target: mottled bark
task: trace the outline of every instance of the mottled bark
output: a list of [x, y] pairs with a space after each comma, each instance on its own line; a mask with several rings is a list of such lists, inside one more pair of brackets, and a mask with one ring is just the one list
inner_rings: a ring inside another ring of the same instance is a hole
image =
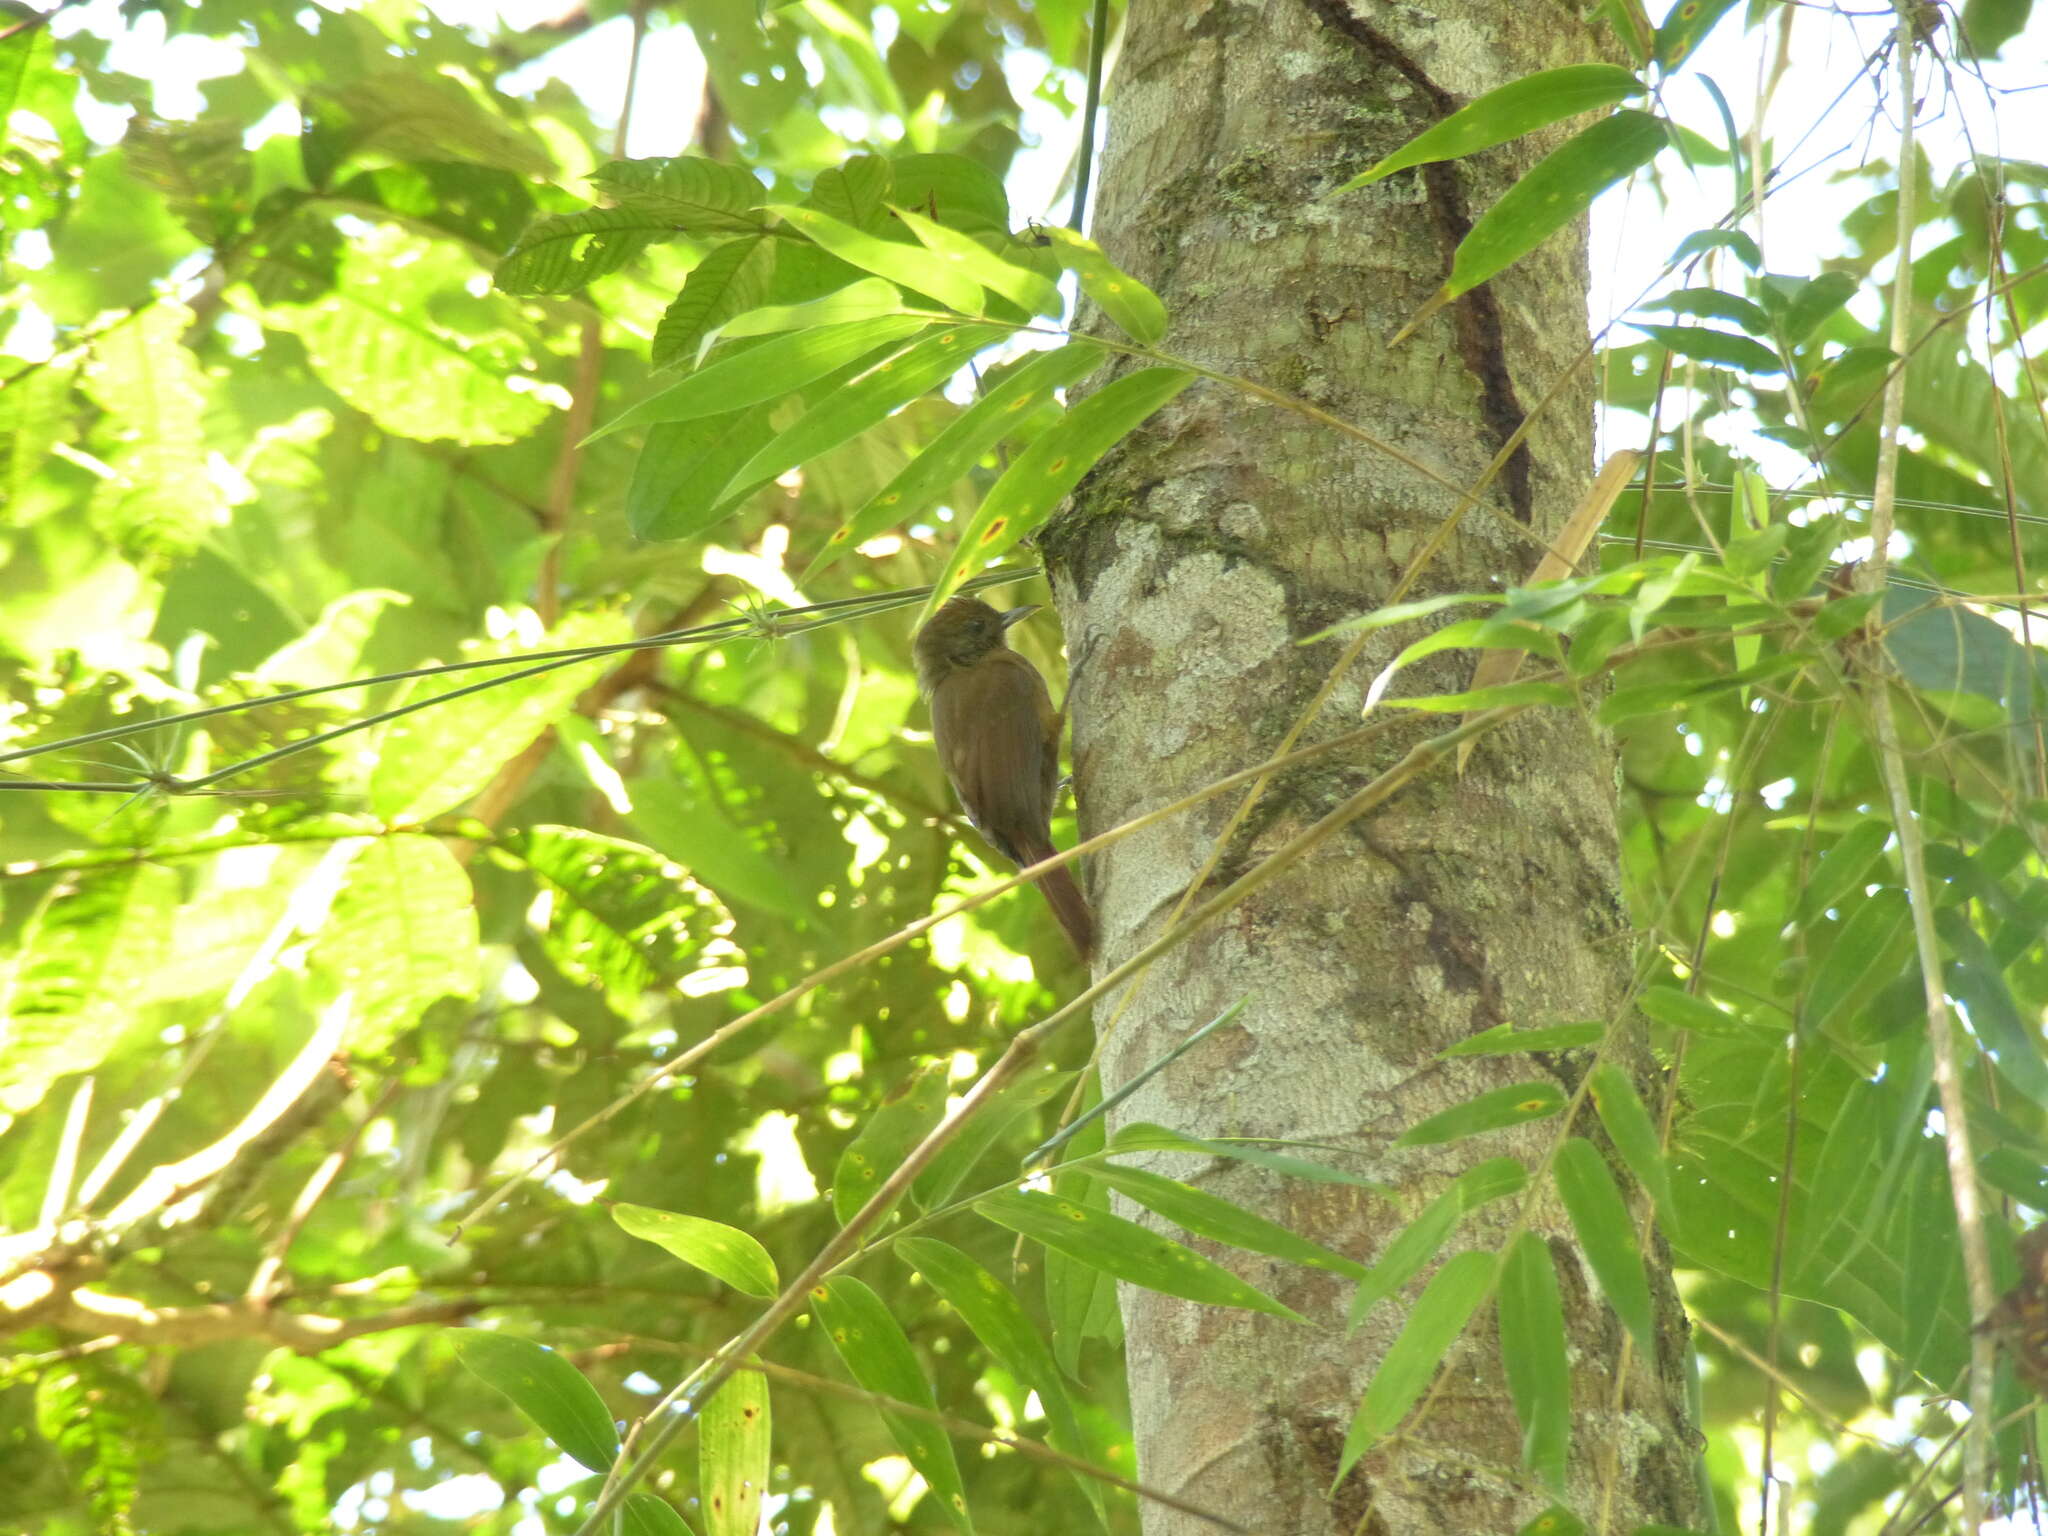
[[[1436, 561], [1419, 592], [1498, 588], [1533, 569], [1531, 532], [1555, 530], [1592, 470], [1583, 237], [1564, 236], [1394, 349], [1387, 341], [1442, 282], [1457, 238], [1557, 134], [1322, 201], [1322, 195], [1464, 101], [1527, 72], [1599, 56], [1572, 3], [1387, 5], [1364, 0], [1134, 0], [1112, 102], [1096, 234], [1114, 257], [1161, 293], [1174, 320], [1167, 348], [1275, 387], [1366, 427], [1461, 484], [1475, 479], [1517, 424], [1562, 379], [1520, 455]], [[1390, 1150], [1402, 1129], [1494, 1085], [1548, 1074], [1570, 1088], [1586, 1063], [1572, 1057], [1436, 1059], [1445, 1046], [1490, 1026], [1615, 1017], [1623, 996], [1630, 941], [1619, 897], [1612, 754], [1587, 721], [1554, 712], [1485, 739], [1462, 779], [1441, 771], [1358, 823], [1153, 969], [1106, 1043], [1104, 1079], [1114, 1088], [1240, 996], [1247, 1011], [1127, 1104], [1123, 1114], [1199, 1134], [1303, 1138], [1353, 1149], [1399, 1201], [1180, 1159], [1162, 1162], [1368, 1263], [1446, 1180], [1484, 1156], [1540, 1156], [1557, 1123], [1427, 1150]], [[1267, 756], [1326, 675], [1341, 646], [1296, 639], [1376, 605], [1454, 503], [1443, 487], [1302, 417], [1205, 382], [1181, 397], [1093, 475], [1045, 538], [1072, 661], [1077, 802], [1091, 834]], [[1519, 1466], [1520, 1432], [1504, 1385], [1490, 1307], [1466, 1333], [1429, 1415], [1331, 1489], [1349, 1417], [1420, 1283], [1343, 1337], [1344, 1287], [1328, 1275], [1225, 1258], [1313, 1319], [1309, 1328], [1124, 1290], [1141, 1476], [1265, 1533], [1509, 1532], [1553, 1501]], [[1547, 1187], [1532, 1214], [1556, 1256], [1570, 1328], [1575, 1422], [1569, 1502], [1613, 1530], [1695, 1517], [1694, 1446], [1684, 1407], [1685, 1330], [1660, 1253], [1651, 1255], [1663, 1334], [1655, 1359], [1628, 1351]], [[1157, 933], [1236, 803], [1234, 796], [1117, 845], [1087, 871], [1108, 964]], [[1442, 721], [1435, 718], [1277, 781], [1220, 863], [1220, 884], [1326, 812]], [[1370, 675], [1418, 629], [1380, 636], [1311, 731], [1310, 740], [1355, 724]], [[1450, 1246], [1496, 1249], [1517, 1208], [1510, 1200], [1470, 1218]], [[1400, 692], [1463, 687], [1470, 654], [1425, 662]], [[1194, 1531], [1200, 1523], [1153, 1509], [1148, 1532]]]

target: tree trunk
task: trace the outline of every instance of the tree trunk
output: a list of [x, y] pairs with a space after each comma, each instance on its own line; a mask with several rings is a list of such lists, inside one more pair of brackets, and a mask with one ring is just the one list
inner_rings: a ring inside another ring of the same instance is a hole
[[[1462, 485], [1476, 478], [1536, 400], [1565, 378], [1527, 442], [1414, 592], [1494, 589], [1529, 577], [1539, 536], [1556, 530], [1584, 491], [1592, 463], [1583, 234], [1562, 236], [1392, 349], [1389, 339], [1441, 283], [1468, 223], [1562, 134], [1398, 176], [1331, 202], [1321, 196], [1466, 100], [1527, 72], [1597, 57], [1598, 41], [1567, 3], [1134, 0], [1113, 96], [1096, 238], [1167, 301], [1170, 350], [1283, 391], [1360, 425]], [[1535, 1169], [1559, 1122], [1428, 1149], [1391, 1150], [1404, 1128], [1488, 1088], [1541, 1076], [1574, 1086], [1584, 1055], [1437, 1060], [1444, 1048], [1488, 1026], [1615, 1018], [1631, 957], [1618, 883], [1612, 751], [1586, 720], [1555, 710], [1486, 737], [1461, 778], [1445, 766], [1347, 830], [1152, 968], [1106, 1039], [1103, 1079], [1112, 1090], [1239, 997], [1250, 1002], [1235, 1022], [1148, 1085], [1122, 1112], [1194, 1134], [1299, 1138], [1349, 1148], [1399, 1199], [1171, 1157], [1160, 1163], [1368, 1263], [1449, 1178], [1482, 1158], [1514, 1153]], [[1097, 471], [1043, 541], [1069, 641], [1077, 799], [1091, 834], [1268, 756], [1323, 681], [1342, 646], [1296, 639], [1376, 606], [1455, 502], [1440, 485], [1297, 414], [1206, 382], [1187, 392]], [[1126, 1288], [1122, 1298], [1141, 1477], [1263, 1533], [1509, 1532], [1556, 1500], [1524, 1471], [1490, 1306], [1476, 1315], [1428, 1412], [1332, 1488], [1351, 1412], [1429, 1272], [1344, 1337], [1348, 1285], [1232, 1251], [1224, 1260], [1311, 1318], [1307, 1327]], [[1695, 1441], [1685, 1406], [1688, 1338], [1661, 1247], [1649, 1255], [1661, 1334], [1656, 1358], [1644, 1360], [1594, 1286], [1550, 1185], [1534, 1181], [1531, 1219], [1557, 1260], [1571, 1350], [1574, 1421], [1568, 1502], [1598, 1530], [1696, 1519]], [[1238, 800], [1231, 794], [1110, 849], [1088, 871], [1109, 964], [1160, 932]], [[1309, 825], [1444, 722], [1433, 716], [1278, 779], [1225, 853], [1212, 890]], [[1378, 636], [1305, 739], [1354, 726], [1369, 678], [1419, 627]], [[1497, 1251], [1521, 1204], [1511, 1198], [1468, 1217], [1448, 1246]], [[1397, 692], [1464, 687], [1471, 654], [1424, 662]], [[1148, 1533], [1206, 1530], [1198, 1520], [1151, 1508]]]

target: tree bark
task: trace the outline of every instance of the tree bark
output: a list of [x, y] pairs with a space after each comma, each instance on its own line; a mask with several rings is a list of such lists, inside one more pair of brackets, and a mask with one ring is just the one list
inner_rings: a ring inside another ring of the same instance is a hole
[[[1353, 0], [1133, 0], [1111, 106], [1096, 239], [1167, 301], [1170, 351], [1258, 380], [1360, 425], [1462, 485], [1476, 478], [1532, 406], [1564, 379], [1518, 455], [1413, 592], [1495, 590], [1523, 579], [1588, 482], [1592, 452], [1583, 233], [1562, 236], [1392, 349], [1388, 340], [1440, 284], [1468, 223], [1564, 132], [1396, 177], [1327, 202], [1322, 195], [1464, 102], [1525, 73], [1600, 56], [1575, 4], [1465, 0], [1397, 6]], [[1437, 1059], [1441, 1050], [1488, 1026], [1615, 1018], [1624, 1005], [1630, 938], [1619, 894], [1612, 751], [1585, 719], [1553, 710], [1485, 738], [1462, 778], [1442, 770], [1345, 831], [1152, 969], [1107, 1035], [1102, 1079], [1113, 1090], [1239, 997], [1246, 1011], [1124, 1106], [1123, 1115], [1196, 1134], [1298, 1138], [1350, 1148], [1397, 1199], [1176, 1157], [1158, 1162], [1368, 1263], [1448, 1180], [1479, 1159], [1512, 1153], [1536, 1170], [1558, 1121], [1430, 1149], [1392, 1150], [1393, 1138], [1427, 1115], [1506, 1083], [1549, 1076], [1571, 1090], [1587, 1063], [1578, 1056]], [[1342, 644], [1296, 640], [1377, 605], [1455, 503], [1440, 484], [1294, 413], [1205, 382], [1188, 391], [1094, 473], [1043, 540], [1069, 642], [1077, 799], [1091, 835], [1269, 755], [1326, 676]], [[1344, 1337], [1348, 1287], [1323, 1274], [1218, 1255], [1312, 1319], [1309, 1327], [1123, 1289], [1140, 1476], [1262, 1533], [1509, 1532], [1558, 1500], [1524, 1471], [1490, 1306], [1474, 1317], [1429, 1411], [1333, 1486], [1352, 1410], [1429, 1272]], [[1689, 1343], [1661, 1244], [1648, 1257], [1662, 1335], [1646, 1360], [1598, 1293], [1549, 1183], [1532, 1180], [1531, 1221], [1557, 1260], [1572, 1355], [1574, 1430], [1566, 1500], [1597, 1530], [1697, 1521], [1696, 1440], [1685, 1409]], [[1110, 965], [1159, 932], [1237, 803], [1233, 796], [1116, 845], [1088, 870]], [[1277, 780], [1224, 854], [1212, 890], [1324, 814], [1443, 722], [1434, 716]], [[1355, 725], [1371, 675], [1421, 630], [1407, 625], [1377, 638], [1305, 739]], [[1507, 1199], [1468, 1217], [1447, 1247], [1497, 1251], [1521, 1204]], [[1426, 661], [1396, 692], [1444, 692], [1465, 685], [1467, 652]], [[1150, 1509], [1153, 1536], [1205, 1529], [1198, 1520]]]

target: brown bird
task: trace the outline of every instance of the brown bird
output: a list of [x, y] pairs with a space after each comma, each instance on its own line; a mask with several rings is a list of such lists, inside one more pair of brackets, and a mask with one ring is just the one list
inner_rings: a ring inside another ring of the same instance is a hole
[[[1054, 854], [1049, 828], [1057, 778], [1062, 715], [1054, 709], [1044, 678], [1025, 657], [1007, 648], [1005, 630], [1037, 610], [1036, 604], [999, 612], [976, 598], [961, 595], [948, 601], [914, 638], [913, 653], [920, 689], [930, 708], [934, 741], [944, 770], [970, 821], [998, 851], [1022, 868]], [[1036, 882], [1081, 958], [1087, 959], [1093, 947], [1093, 917], [1067, 866], [1043, 874]]]

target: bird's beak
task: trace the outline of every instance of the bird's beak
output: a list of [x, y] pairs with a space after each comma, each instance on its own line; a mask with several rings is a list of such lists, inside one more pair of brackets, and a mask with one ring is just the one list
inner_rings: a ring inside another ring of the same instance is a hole
[[1000, 615], [1000, 624], [1006, 630], [1037, 612], [1042, 605], [1033, 603], [1008, 610]]

